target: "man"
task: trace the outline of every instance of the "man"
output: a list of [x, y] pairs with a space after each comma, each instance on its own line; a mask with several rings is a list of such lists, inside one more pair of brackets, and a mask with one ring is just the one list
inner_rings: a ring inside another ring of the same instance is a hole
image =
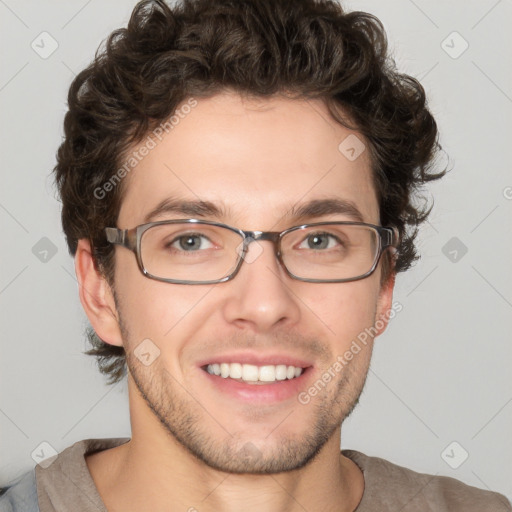
[[115, 383], [128, 373], [132, 438], [83, 440], [24, 476], [3, 494], [0, 510], [79, 511], [356, 511], [512, 511], [504, 496], [468, 486], [454, 479], [422, 474], [352, 450], [340, 451], [341, 424], [355, 407], [367, 376], [374, 338], [383, 332], [395, 306], [392, 300], [395, 273], [406, 270], [415, 258], [415, 230], [429, 213], [414, 206], [414, 189], [443, 175], [430, 169], [437, 149], [437, 130], [418, 82], [395, 72], [387, 56], [385, 36], [377, 19], [362, 13], [344, 13], [337, 3], [321, 2], [196, 0], [171, 8], [161, 1], [142, 1], [135, 9], [127, 29], [113, 32], [103, 53], [74, 80], [69, 93], [64, 140], [58, 152], [56, 178], [63, 204], [62, 221], [80, 285], [80, 298], [92, 326], [90, 339], [101, 370]]

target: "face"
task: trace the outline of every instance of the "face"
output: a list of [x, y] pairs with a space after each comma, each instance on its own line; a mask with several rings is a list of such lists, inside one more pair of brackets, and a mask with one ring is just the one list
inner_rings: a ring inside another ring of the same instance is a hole
[[[130, 384], [137, 391], [131, 399], [132, 416], [154, 415], [163, 429], [208, 466], [230, 472], [279, 472], [303, 467], [333, 437], [358, 400], [366, 377], [372, 349], [371, 340], [338, 371], [332, 369], [362, 331], [374, 324], [390, 306], [391, 287], [380, 287], [380, 266], [367, 278], [347, 283], [307, 283], [290, 278], [277, 260], [272, 241], [251, 243], [245, 260], [234, 280], [208, 285], [169, 284], [146, 278], [138, 268], [133, 252], [116, 246], [115, 297], [127, 356]], [[245, 230], [279, 231], [308, 222], [356, 220], [348, 211], [313, 211], [307, 217], [295, 218], [291, 213], [310, 201], [336, 199], [353, 204], [365, 222], [379, 224], [378, 204], [372, 181], [368, 151], [364, 151], [357, 159], [348, 159], [337, 147], [352, 133], [332, 120], [322, 102], [283, 99], [243, 100], [232, 92], [200, 100], [144, 158], [124, 181], [125, 192], [117, 227], [127, 229], [149, 221], [145, 217], [162, 201], [171, 198], [175, 202], [207, 201], [217, 206], [218, 212], [163, 211], [149, 220], [196, 218], [220, 222]], [[271, 382], [254, 381], [254, 365], [260, 373], [289, 371], [300, 376]], [[142, 340], [156, 358], [150, 365], [143, 364], [136, 355]], [[230, 371], [228, 378], [210, 373], [217, 363]], [[317, 393], [306, 393], [321, 378], [326, 386], [317, 385]]]

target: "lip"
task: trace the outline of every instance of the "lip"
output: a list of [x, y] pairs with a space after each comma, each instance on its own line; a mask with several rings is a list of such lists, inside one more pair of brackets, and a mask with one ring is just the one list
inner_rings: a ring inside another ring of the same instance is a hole
[[[274, 404], [296, 398], [300, 392], [307, 388], [307, 383], [314, 372], [314, 365], [306, 360], [286, 354], [271, 353], [261, 354], [247, 352], [229, 353], [213, 356], [198, 362], [198, 370], [207, 383], [207, 385], [217, 393], [242, 402], [254, 404]], [[210, 374], [206, 370], [207, 364], [222, 363], [235, 363], [252, 364], [258, 366], [284, 364], [288, 366], [294, 366], [303, 368], [302, 374], [298, 377], [288, 380], [251, 384]]]
[[289, 354], [273, 352], [269, 352], [264, 354], [248, 351], [242, 352], [234, 352], [215, 355], [198, 362], [198, 367], [205, 367], [210, 364], [232, 363], [249, 364], [258, 366], [273, 365], [277, 365], [281, 364], [291, 366], [306, 368], [313, 366], [312, 362]]
[[312, 372], [312, 367], [307, 367], [299, 377], [290, 380], [276, 381], [267, 383], [255, 384], [250, 384], [229, 378], [223, 378], [220, 376], [212, 375], [200, 368], [200, 371], [213, 389], [222, 394], [243, 402], [255, 404], [268, 404], [286, 401], [297, 397], [300, 392], [307, 388], [306, 382]]

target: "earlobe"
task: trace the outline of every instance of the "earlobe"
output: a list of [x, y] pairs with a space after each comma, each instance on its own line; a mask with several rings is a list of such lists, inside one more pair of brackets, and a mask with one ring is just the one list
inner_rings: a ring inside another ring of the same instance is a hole
[[77, 249], [75, 256], [75, 270], [79, 286], [79, 295], [81, 303], [92, 327], [96, 333], [103, 341], [112, 345], [123, 346], [122, 337], [119, 326], [118, 315], [112, 291], [108, 283], [104, 277], [95, 266], [89, 241], [85, 239], [79, 239]]

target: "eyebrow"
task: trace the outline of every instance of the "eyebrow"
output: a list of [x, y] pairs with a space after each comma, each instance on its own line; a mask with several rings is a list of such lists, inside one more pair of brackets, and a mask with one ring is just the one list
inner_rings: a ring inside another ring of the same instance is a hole
[[[332, 214], [344, 215], [357, 222], [364, 222], [363, 215], [354, 203], [350, 201], [336, 197], [321, 199], [314, 199], [302, 204], [296, 204], [289, 208], [282, 218], [288, 221], [299, 221]], [[227, 208], [220, 204], [216, 204], [210, 201], [196, 200], [183, 200], [170, 197], [163, 200], [159, 203], [149, 212], [145, 216], [143, 222], [147, 223], [151, 222], [154, 218], [167, 214], [178, 214], [193, 218], [198, 217], [207, 218], [207, 217], [219, 220], [227, 217], [229, 212]]]
[[288, 219], [301, 220], [306, 218], [319, 217], [331, 214], [340, 214], [349, 217], [353, 220], [359, 222], [364, 222], [363, 215], [354, 203], [350, 201], [336, 197], [331, 197], [333, 198], [315, 199], [303, 204], [295, 205], [285, 214], [285, 218]]
[[189, 217], [212, 217], [218, 219], [225, 217], [227, 212], [225, 208], [217, 205], [209, 201], [197, 200], [182, 200], [170, 197], [163, 200], [144, 217], [144, 222], [146, 223], [150, 222], [156, 217], [166, 214], [180, 214]]

